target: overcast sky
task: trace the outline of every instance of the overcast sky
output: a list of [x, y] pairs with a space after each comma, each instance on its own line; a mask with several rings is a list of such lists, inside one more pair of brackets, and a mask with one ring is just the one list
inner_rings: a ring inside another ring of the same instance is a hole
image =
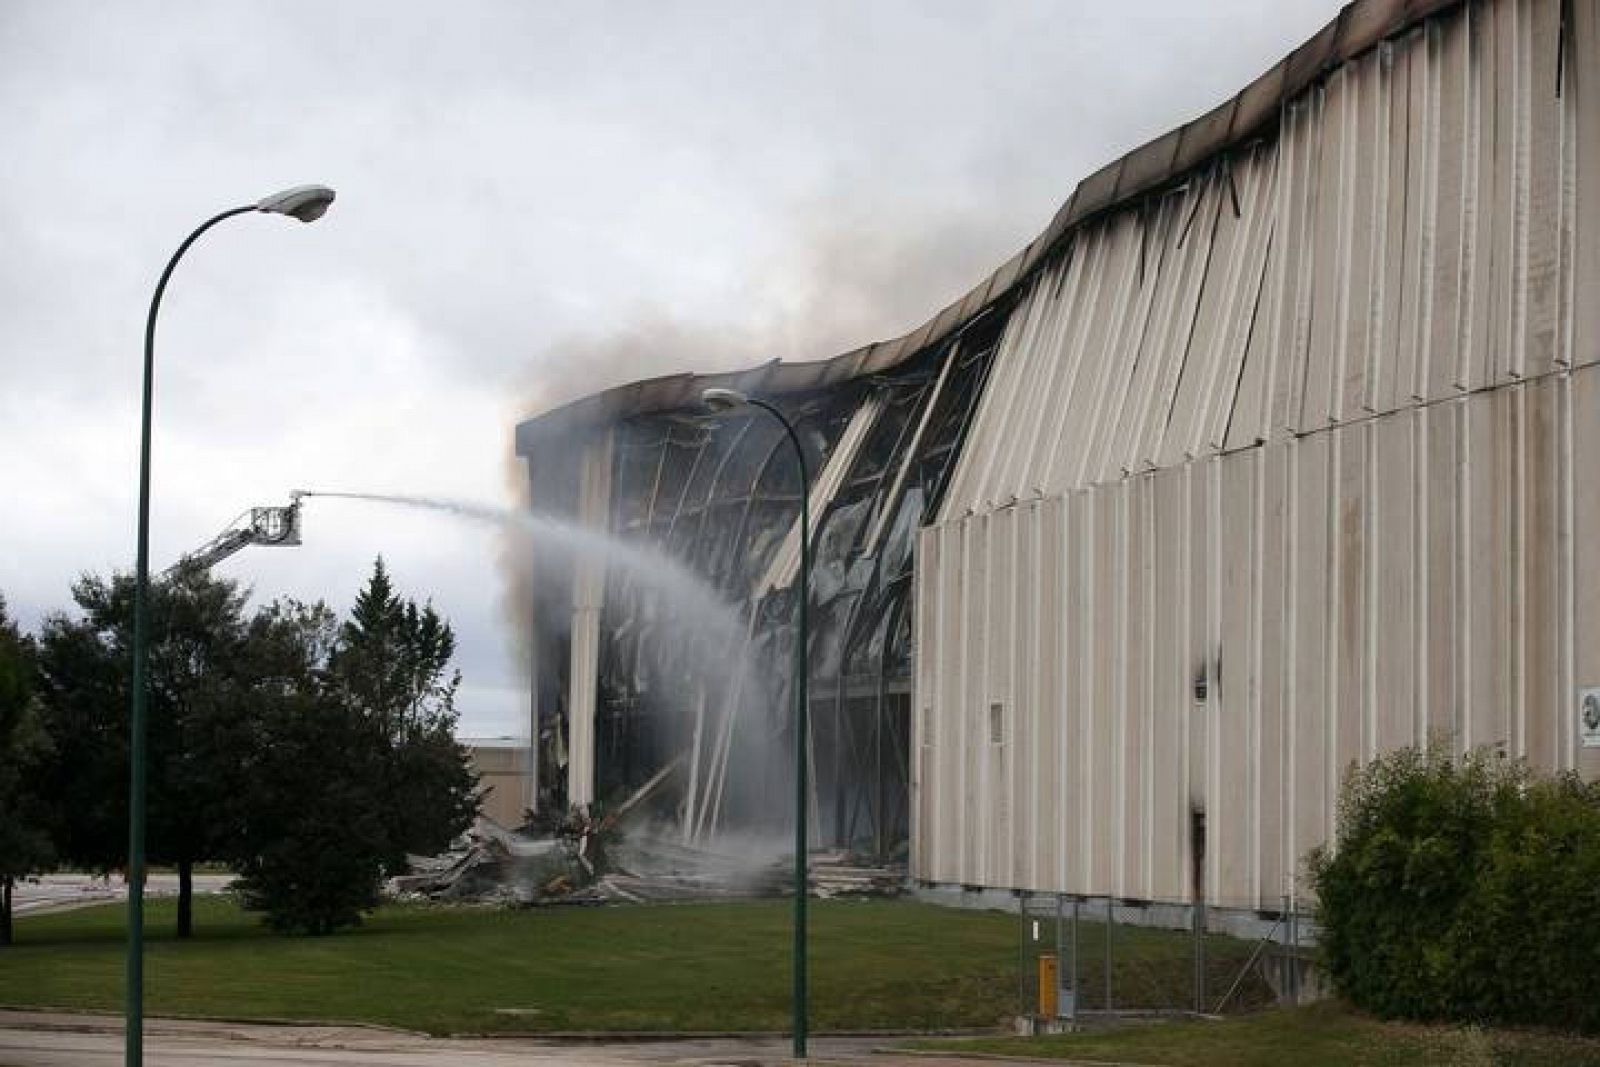
[[[827, 355], [915, 326], [1032, 238], [1086, 173], [1228, 97], [1338, 13], [1331, 0], [1075, 3], [645, 3], [169, 2], [151, 5], [0, 0], [0, 589], [25, 627], [69, 605], [72, 579], [133, 563], [140, 342], [150, 292], [164, 262], [189, 229], [216, 211], [304, 181], [335, 186], [339, 201], [317, 225], [251, 214], [214, 230], [185, 258], [164, 304], [159, 332], [152, 551], [157, 570], [207, 540], [248, 505], [283, 503], [293, 488], [353, 489], [514, 504], [513, 424], [555, 401], [646, 375]], [[253, 587], [256, 597], [323, 598], [342, 612], [380, 552], [407, 594], [432, 600], [458, 629], [463, 735], [522, 734], [527, 701], [515, 629], [507, 624], [496, 534], [446, 518], [355, 503], [309, 500], [303, 548], [247, 550], [216, 569]]]

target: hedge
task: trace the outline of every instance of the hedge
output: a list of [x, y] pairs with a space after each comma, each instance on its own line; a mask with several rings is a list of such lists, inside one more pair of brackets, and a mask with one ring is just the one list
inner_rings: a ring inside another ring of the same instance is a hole
[[1569, 774], [1538, 777], [1523, 764], [1481, 749], [1458, 758], [1437, 748], [1397, 750], [1349, 773], [1342, 788], [1335, 850], [1315, 850], [1309, 864], [1319, 899], [1324, 963], [1337, 990], [1352, 1003], [1383, 1017], [1542, 1025], [1589, 1032], [1600, 1032], [1600, 787]]

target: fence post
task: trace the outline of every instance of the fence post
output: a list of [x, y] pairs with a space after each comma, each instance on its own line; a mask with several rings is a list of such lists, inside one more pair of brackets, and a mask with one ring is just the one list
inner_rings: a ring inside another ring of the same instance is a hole
[[1080, 986], [1078, 960], [1078, 956], [1080, 928], [1079, 922], [1081, 900], [1075, 896], [1073, 900], [1072, 915], [1072, 967], [1071, 971], [1072, 981], [1075, 997], [1075, 1003]]
[[1284, 894], [1282, 898], [1282, 911], [1285, 927], [1283, 944], [1280, 951], [1281, 967], [1280, 965], [1281, 998], [1293, 1004], [1292, 985], [1295, 962], [1290, 952], [1289, 943], [1292, 938], [1292, 921], [1290, 895]]
[[1297, 901], [1291, 904], [1290, 921], [1291, 925], [1290, 930], [1291, 950], [1290, 961], [1290, 977], [1289, 986], [1291, 993], [1291, 1004], [1299, 1005], [1299, 931]]
[[1113, 931], [1115, 919], [1113, 909], [1113, 898], [1109, 896], [1106, 899], [1106, 911], [1104, 945], [1105, 949], [1105, 968], [1104, 983], [1105, 987], [1104, 1010], [1110, 1012], [1113, 1006]]
[[1030, 920], [1027, 891], [1019, 891], [1018, 896], [1019, 903], [1018, 982], [1017, 994], [1018, 998], [1018, 1018], [1035, 1018], [1035, 1012], [1027, 997], [1028, 973], [1028, 949], [1030, 929]]
[[[1056, 907], [1055, 918], [1055, 946], [1058, 969], [1057, 978], [1059, 984], [1063, 977], [1072, 973], [1064, 969], [1066, 964], [1065, 923], [1064, 896], [1057, 892], [1055, 902]], [[1076, 1023], [1076, 1005], [1077, 991], [1074, 983], [1070, 990], [1071, 998], [1062, 1014]], [[1059, 989], [1058, 991], [1058, 1005], [1060, 1005]]]

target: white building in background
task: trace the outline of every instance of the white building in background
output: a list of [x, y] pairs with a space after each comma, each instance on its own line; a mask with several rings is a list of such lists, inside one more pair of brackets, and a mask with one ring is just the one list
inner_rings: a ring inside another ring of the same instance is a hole
[[[799, 497], [772, 482], [773, 441], [753, 472], [736, 461], [757, 423], [702, 417], [694, 400], [708, 383], [761, 391], [809, 426], [822, 579], [810, 592], [824, 619], [845, 618], [810, 646], [823, 839], [859, 844], [851, 812], [869, 807], [876, 837], [907, 839], [913, 876], [926, 883], [1273, 908], [1294, 893], [1305, 853], [1330, 838], [1343, 769], [1396, 745], [1496, 746], [1539, 767], [1600, 775], [1600, 732], [1582, 730], [1582, 690], [1600, 685], [1600, 175], [1600, 0], [1356, 0], [1320, 33], [1227, 103], [1086, 178], [1040, 238], [916, 332], [820, 363], [636, 383], [528, 421], [518, 429], [535, 505], [565, 509], [615, 533], [665, 544], [747, 606], [752, 635], [772, 626], [774, 602], [794, 576], [771, 564]], [[588, 798], [617, 751], [642, 762], [636, 778], [684, 745], [694, 767], [718, 767], [707, 739], [735, 732], [701, 691], [691, 735], [666, 742], [630, 718], [653, 689], [638, 681], [649, 612], [629, 614], [602, 573], [548, 576], [536, 599], [535, 736], [561, 752], [572, 796]], [[680, 811], [722, 810], [696, 777]]]
[[462, 738], [473, 768], [479, 777], [480, 798], [478, 808], [480, 814], [486, 816], [502, 827], [515, 829], [523, 825], [526, 813], [534, 805], [531, 748], [524, 739], [508, 737]]

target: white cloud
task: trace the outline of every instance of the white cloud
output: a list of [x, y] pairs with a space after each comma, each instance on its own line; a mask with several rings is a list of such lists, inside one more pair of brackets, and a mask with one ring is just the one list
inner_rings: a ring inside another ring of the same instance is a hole
[[[1211, 4], [740, 3], [560, 5], [351, 2], [99, 4], [13, 0], [0, 8], [0, 322], [0, 479], [9, 512], [0, 529], [0, 587], [25, 622], [64, 604], [76, 573], [126, 565], [132, 554], [140, 339], [150, 287], [172, 247], [208, 212], [301, 181], [328, 181], [341, 195], [326, 220], [310, 227], [262, 216], [236, 219], [197, 246], [173, 282], [159, 336], [154, 546], [157, 565], [199, 544], [242, 508], [322, 485], [504, 501], [511, 428], [527, 398], [597, 374], [645, 375], [696, 361], [756, 362], [777, 349], [813, 358], [917, 321], [1031, 237], [1088, 170], [1228, 96], [1336, 13], [1331, 1], [1232, 0]], [[266, 595], [291, 594], [345, 604], [379, 551], [411, 593], [433, 597], [460, 629], [465, 731], [506, 733], [523, 712], [519, 656], [503, 626], [494, 534], [422, 514], [312, 500], [302, 549], [240, 554], [221, 568]], [[743, 343], [643, 345], [603, 368], [562, 364], [603, 355], [617, 330], [652, 320]]]

